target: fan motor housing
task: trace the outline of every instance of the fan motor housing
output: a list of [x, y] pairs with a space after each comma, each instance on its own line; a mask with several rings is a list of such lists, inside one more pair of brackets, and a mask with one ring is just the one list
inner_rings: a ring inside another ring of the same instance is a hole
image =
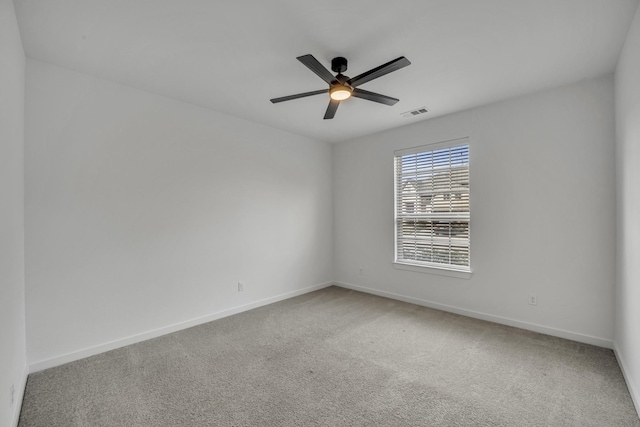
[[337, 57], [332, 59], [331, 64], [331, 68], [334, 72], [338, 73], [342, 73], [347, 70], [347, 59], [343, 57]]

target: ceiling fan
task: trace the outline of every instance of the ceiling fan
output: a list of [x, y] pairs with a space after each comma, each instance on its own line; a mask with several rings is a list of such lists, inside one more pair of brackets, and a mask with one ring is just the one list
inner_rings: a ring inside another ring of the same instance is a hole
[[310, 53], [296, 58], [328, 84], [330, 88], [271, 99], [272, 104], [325, 93], [329, 93], [330, 101], [323, 119], [332, 119], [335, 115], [340, 102], [347, 99], [351, 96], [391, 106], [397, 103], [399, 99], [361, 89], [358, 86], [389, 73], [410, 65], [410, 61], [402, 56], [352, 78], [341, 74], [347, 70], [347, 59], [343, 57], [332, 58], [331, 69], [338, 74], [334, 76]]

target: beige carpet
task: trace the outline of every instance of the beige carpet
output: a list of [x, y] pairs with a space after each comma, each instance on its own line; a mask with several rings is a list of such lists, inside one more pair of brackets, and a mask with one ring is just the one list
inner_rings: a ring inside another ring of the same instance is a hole
[[334, 287], [329, 288], [138, 344], [30, 375], [19, 426], [397, 426], [640, 426], [640, 422], [612, 351]]

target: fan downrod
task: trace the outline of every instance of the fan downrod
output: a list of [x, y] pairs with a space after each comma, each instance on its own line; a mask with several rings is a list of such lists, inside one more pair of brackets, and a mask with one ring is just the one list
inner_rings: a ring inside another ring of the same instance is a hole
[[347, 69], [347, 59], [343, 57], [336, 57], [332, 59], [331, 64], [331, 69], [335, 72], [339, 74], [344, 73]]

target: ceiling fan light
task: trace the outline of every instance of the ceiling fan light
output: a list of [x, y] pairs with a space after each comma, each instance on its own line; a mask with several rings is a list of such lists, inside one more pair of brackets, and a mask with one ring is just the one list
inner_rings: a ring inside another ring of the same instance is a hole
[[330, 98], [333, 100], [337, 101], [341, 101], [347, 99], [351, 96], [352, 92], [352, 89], [344, 85], [336, 85], [331, 88], [330, 93]]

